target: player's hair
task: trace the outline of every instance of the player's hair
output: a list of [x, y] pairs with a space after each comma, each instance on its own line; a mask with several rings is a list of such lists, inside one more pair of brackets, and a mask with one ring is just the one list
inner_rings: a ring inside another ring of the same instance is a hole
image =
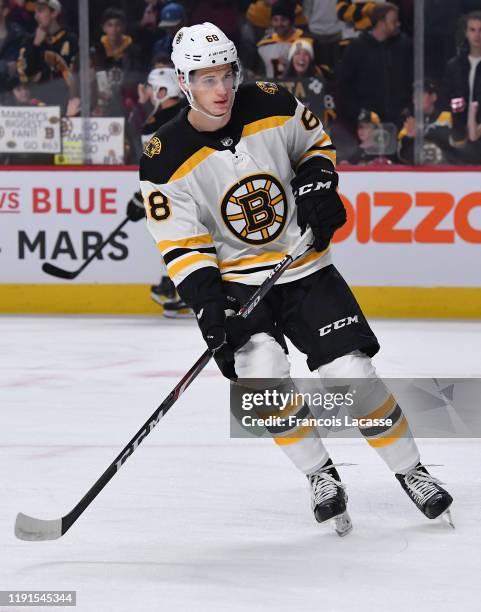
[[481, 21], [481, 11], [477, 10], [479, 11], [473, 11], [469, 13], [465, 16], [465, 31], [467, 31], [467, 26], [469, 21]]
[[386, 3], [376, 5], [372, 10], [370, 14], [370, 17], [372, 24], [373, 29], [380, 21], [383, 21], [390, 12], [395, 11], [399, 14], [399, 8], [394, 4], [390, 2], [384, 2]]
[[114, 19], [119, 21], [125, 25], [126, 23], [126, 17], [125, 13], [121, 10], [116, 8], [107, 8], [103, 13], [101, 19], [101, 25], [103, 26], [108, 20]]

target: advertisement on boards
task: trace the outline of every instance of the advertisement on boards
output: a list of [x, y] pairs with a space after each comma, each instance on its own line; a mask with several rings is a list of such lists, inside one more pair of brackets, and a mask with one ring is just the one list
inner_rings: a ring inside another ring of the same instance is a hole
[[[351, 172], [340, 169], [340, 189], [348, 214], [347, 224], [336, 233], [332, 247], [334, 262], [352, 286], [481, 287], [481, 276], [478, 263], [481, 240], [481, 192], [476, 172]], [[133, 169], [120, 169], [44, 171], [33, 169], [29, 171], [16, 170], [2, 171], [0, 194], [0, 283], [59, 283], [66, 282], [47, 275], [41, 271], [42, 263], [49, 262], [67, 269], [76, 269], [125, 217], [126, 204], [138, 187], [138, 173]], [[158, 281], [160, 256], [144, 222], [129, 222], [74, 283], [153, 283]]]

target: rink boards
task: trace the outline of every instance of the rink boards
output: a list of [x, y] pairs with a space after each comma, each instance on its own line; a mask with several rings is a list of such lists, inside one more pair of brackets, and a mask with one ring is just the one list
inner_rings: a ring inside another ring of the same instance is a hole
[[[138, 186], [137, 168], [132, 167], [68, 167], [60, 169], [30, 167], [2, 169], [0, 185], [0, 292], [0, 313], [159, 313], [158, 307], [149, 300], [148, 287], [159, 280], [159, 254], [143, 222], [128, 223], [123, 230], [104, 250], [102, 258], [94, 261], [77, 279], [70, 281], [56, 279], [41, 272], [42, 263], [49, 262], [69, 270], [75, 270], [125, 217], [126, 204]], [[333, 248], [334, 261], [356, 293], [367, 313], [372, 316], [415, 317], [481, 318], [481, 274], [479, 270], [481, 235], [481, 188], [479, 184], [479, 168], [437, 168], [430, 171], [417, 171], [407, 168], [390, 169], [386, 166], [368, 171], [341, 167], [340, 189], [348, 212], [348, 222], [336, 235]]]

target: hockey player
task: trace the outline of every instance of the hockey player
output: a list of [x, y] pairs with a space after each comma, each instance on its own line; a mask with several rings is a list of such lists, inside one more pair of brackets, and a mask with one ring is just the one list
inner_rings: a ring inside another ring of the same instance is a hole
[[[182, 106], [183, 96], [178, 83], [175, 70], [169, 67], [154, 68], [148, 76], [146, 85], [139, 85], [139, 98], [141, 103], [151, 102], [153, 110], [145, 122], [142, 129], [142, 144], [146, 145], [155, 132], [165, 123], [176, 116]], [[151, 286], [151, 297], [157, 303], [163, 306], [163, 312], [164, 316], [173, 318], [191, 316], [191, 311], [179, 297], [173, 283], [167, 274], [167, 270], [164, 263], [162, 263], [161, 278], [159, 284]], [[145, 210], [140, 192], [137, 192], [128, 203], [126, 212], [131, 221], [136, 221], [145, 218]]]
[[148, 101], [152, 104], [153, 110], [145, 122], [142, 131], [142, 144], [145, 146], [150, 139], [161, 126], [176, 116], [180, 109], [181, 98], [183, 98], [176, 76], [174, 68], [167, 67], [155, 68], [149, 73], [146, 85], [139, 84], [139, 100], [144, 103]]
[[[273, 379], [273, 385], [291, 385], [284, 335], [307, 356], [308, 367], [332, 386], [332, 379], [360, 379], [352, 417], [390, 418], [391, 426], [361, 428], [362, 434], [391, 469], [412, 501], [430, 519], [446, 511], [453, 500], [421, 463], [418, 449], [400, 407], [373, 367], [371, 359], [380, 347], [351, 291], [331, 261], [329, 244], [334, 232], [346, 222], [346, 212], [337, 191], [338, 176], [335, 170], [335, 150], [319, 119], [282, 88], [265, 81], [239, 87], [241, 78], [236, 48], [216, 26], [206, 23], [181, 29], [174, 40], [172, 59], [190, 106], [157, 132], [146, 147], [140, 163], [140, 178], [149, 229], [163, 255], [168, 271], [182, 298], [195, 311], [202, 334], [224, 376], [232, 380]], [[289, 426], [287, 420], [272, 433], [275, 441], [309, 480], [314, 516], [320, 523], [337, 516], [339, 533], [349, 532], [345, 488], [315, 426]], [[247, 319], [231, 313], [236, 304], [244, 302], [295, 243], [309, 225], [313, 233], [315, 248], [288, 270]], [[308, 407], [292, 404], [286, 413], [305, 416], [310, 414]], [[348, 318], [352, 325], [332, 325]]]

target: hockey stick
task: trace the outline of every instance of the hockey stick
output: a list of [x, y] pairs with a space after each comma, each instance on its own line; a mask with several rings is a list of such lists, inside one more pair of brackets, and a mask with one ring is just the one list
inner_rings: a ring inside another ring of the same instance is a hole
[[[61, 518], [50, 520], [39, 519], [20, 513], [16, 516], [15, 533], [17, 538], [29, 541], [41, 541], [57, 539], [64, 535], [119, 470], [127, 459], [150, 433], [187, 388], [204, 368], [213, 355], [207, 349], [130, 441], [86, 494], [70, 512]], [[276, 266], [238, 313], [246, 319], [270, 289], [289, 266], [308, 252], [312, 246], [300, 250], [307, 240], [305, 235], [296, 244], [291, 254], [287, 254]]]
[[43, 272], [56, 277], [71, 280], [77, 277], [89, 264], [102, 250], [130, 219], [127, 216], [114, 230], [106, 239], [106, 240], [99, 245], [92, 254], [81, 266], [77, 271], [68, 271], [58, 267], [48, 262], [43, 264], [42, 267]]

